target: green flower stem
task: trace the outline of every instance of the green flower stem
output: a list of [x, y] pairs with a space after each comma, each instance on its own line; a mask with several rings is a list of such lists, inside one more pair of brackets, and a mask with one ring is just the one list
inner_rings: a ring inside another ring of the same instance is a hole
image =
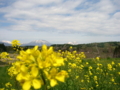
[[47, 87], [47, 83], [45, 79], [45, 76], [43, 70], [40, 70], [41, 74], [41, 77], [43, 81], [44, 85], [42, 86], [44, 86], [44, 90], [48, 90]]

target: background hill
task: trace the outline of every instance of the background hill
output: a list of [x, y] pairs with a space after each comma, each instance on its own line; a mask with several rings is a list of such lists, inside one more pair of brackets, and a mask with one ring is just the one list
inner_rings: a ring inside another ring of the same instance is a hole
[[71, 46], [74, 48], [72, 50], [74, 51], [75, 49], [78, 53], [81, 52], [85, 52], [86, 57], [90, 58], [94, 58], [98, 56], [102, 58], [112, 58], [113, 56], [114, 51], [116, 47], [120, 45], [120, 42], [99, 42], [101, 43], [97, 42], [95, 43], [81, 44], [74, 45], [68, 44], [56, 44], [52, 45], [56, 51], [61, 50], [66, 51], [64, 50], [69, 50], [70, 45]]

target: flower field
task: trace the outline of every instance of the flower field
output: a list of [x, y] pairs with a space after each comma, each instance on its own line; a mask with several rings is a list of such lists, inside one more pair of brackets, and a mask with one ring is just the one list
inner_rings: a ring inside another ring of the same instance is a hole
[[[4, 52], [0, 53], [0, 58], [6, 65], [0, 67], [0, 90], [120, 90], [120, 59], [102, 59], [98, 57], [90, 59], [86, 58], [86, 57], [83, 51], [79, 53], [75, 51], [72, 51], [72, 47], [70, 47], [69, 51], [64, 51], [64, 52], [60, 50], [56, 52], [55, 52], [53, 47], [49, 47], [49, 48], [45, 45], [43, 45], [41, 50], [39, 50], [38, 46], [34, 46], [36, 47], [30, 49], [24, 50], [20, 46], [20, 44], [18, 40], [13, 40], [12, 43], [13, 49], [19, 54], [14, 57], [15, 60], [16, 57], [16, 61], [8, 55], [10, 54], [6, 52]], [[10, 62], [8, 63], [5, 62]]]

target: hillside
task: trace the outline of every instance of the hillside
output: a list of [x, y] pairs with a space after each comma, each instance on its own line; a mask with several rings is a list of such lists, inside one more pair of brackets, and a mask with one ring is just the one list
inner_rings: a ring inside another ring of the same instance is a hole
[[[94, 58], [98, 56], [102, 58], [112, 58], [113, 56], [114, 51], [115, 47], [119, 46], [120, 44], [120, 42], [103, 42], [99, 43], [95, 43], [81, 44], [76, 45], [66, 44], [54, 44], [50, 45], [53, 46], [55, 51], [61, 50], [64, 51], [69, 50], [70, 46], [74, 47], [72, 49], [72, 51], [76, 50], [78, 52], [76, 53], [83, 52], [84, 52], [87, 58]], [[12, 47], [10, 46], [6, 46], [7, 51], [9, 52], [13, 52]], [[31, 48], [34, 46], [22, 46], [25, 50], [29, 48]], [[39, 49], [41, 49], [41, 46], [39, 46]]]
[[69, 50], [70, 45], [71, 46], [74, 48], [71, 50], [75, 50], [79, 53], [80, 52], [85, 52], [86, 56], [86, 57], [91, 58], [93, 58], [99, 56], [102, 58], [109, 58], [113, 57], [113, 53], [115, 48], [116, 47], [120, 45], [120, 42], [103, 42], [99, 43], [95, 43], [81, 44], [76, 45], [64, 44], [56, 44], [52, 45], [56, 51], [59, 50], [61, 50], [66, 51], [64, 50]]

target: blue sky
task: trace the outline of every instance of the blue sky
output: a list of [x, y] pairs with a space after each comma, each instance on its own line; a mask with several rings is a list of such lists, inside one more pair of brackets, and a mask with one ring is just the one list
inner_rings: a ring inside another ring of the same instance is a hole
[[114, 41], [120, 41], [120, 0], [0, 0], [0, 41], [5, 40], [10, 41], [16, 39], [20, 40], [23, 43], [41, 39], [42, 40], [46, 40], [50, 42], [51, 43], [55, 44], [59, 43], [59, 44], [71, 42], [75, 42], [80, 44], [83, 43], [99, 42]]

